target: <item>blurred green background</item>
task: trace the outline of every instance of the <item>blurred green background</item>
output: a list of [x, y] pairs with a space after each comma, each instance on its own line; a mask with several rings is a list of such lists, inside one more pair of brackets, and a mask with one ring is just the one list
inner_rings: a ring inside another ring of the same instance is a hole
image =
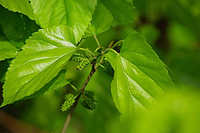
[[[94, 91], [97, 102], [97, 107], [94, 111], [90, 111], [84, 108], [79, 104], [76, 109], [71, 120], [68, 131], [70, 133], [126, 133], [130, 132], [141, 133], [200, 133], [200, 74], [200, 0], [133, 0], [133, 4], [136, 8], [133, 23], [129, 25], [120, 26], [116, 23], [106, 32], [97, 36], [102, 45], [107, 46], [112, 41], [118, 41], [125, 38], [130, 33], [136, 30], [141, 33], [163, 61], [171, 70], [176, 81], [180, 82], [182, 88], [179, 93], [172, 92], [156, 105], [152, 109], [148, 114], [144, 114], [141, 118], [126, 118], [120, 122], [120, 115], [113, 103], [110, 90], [110, 86], [112, 78], [104, 73], [103, 70], [99, 69], [92, 78], [86, 89]], [[15, 118], [44, 132], [61, 132], [61, 131], [68, 112], [61, 112], [61, 107], [63, 100], [64, 94], [70, 91], [70, 85], [43, 96], [36, 98], [17, 102], [12, 105], [5, 106], [2, 110]], [[26, 17], [19, 14], [18, 18], [10, 12], [2, 7], [0, 7], [0, 11], [9, 14], [7, 22], [1, 22], [4, 20], [0, 20], [0, 35], [4, 35], [2, 25], [6, 24], [11, 30], [17, 32], [22, 27], [20, 21], [24, 21], [28, 24], [32, 25], [28, 33], [20, 35], [20, 39], [26, 39], [33, 32], [40, 28], [33, 22]], [[70, 62], [67, 66], [67, 71], [66, 78], [71, 78], [74, 85], [79, 88], [84, 82], [91, 68], [89, 66], [81, 72], [76, 71], [76, 62]], [[1, 82], [3, 82], [4, 76], [10, 62], [10, 60], [5, 60], [0, 62], [0, 76]], [[2, 116], [0, 114], [0, 132], [11, 132], [6, 125], [14, 123], [5, 122]], [[93, 50], [97, 47], [94, 38], [87, 38], [83, 46], [88, 47]], [[13, 36], [6, 36], [12, 40], [14, 39], [13, 44], [19, 48], [25, 43], [18, 41], [19, 37]], [[0, 18], [6, 17], [0, 14]], [[17, 21], [11, 21], [8, 20], [19, 20]], [[11, 26], [15, 24], [15, 28]]]

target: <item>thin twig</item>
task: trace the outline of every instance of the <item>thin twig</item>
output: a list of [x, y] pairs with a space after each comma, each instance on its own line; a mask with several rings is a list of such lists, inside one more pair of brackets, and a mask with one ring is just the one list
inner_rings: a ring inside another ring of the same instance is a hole
[[110, 48], [114, 45], [114, 41], [112, 41], [109, 45], [108, 47]]
[[73, 84], [69, 83], [69, 84], [76, 92], [78, 90]]
[[117, 42], [111, 47], [108, 48], [113, 48], [117, 46], [121, 46], [121, 43], [125, 41], [123, 40], [121, 40]]
[[69, 113], [66, 120], [62, 130], [62, 133], [65, 133], [67, 129], [73, 113], [77, 105], [82, 93], [83, 93], [88, 83], [95, 72], [97, 70], [95, 66], [95, 62], [93, 65], [92, 63], [92, 69], [86, 80], [83, 85], [79, 90], [81, 92], [76, 99], [76, 101], [70, 109]]
[[94, 37], [97, 43], [98, 47], [101, 47], [100, 43], [95, 34]]
[[79, 90], [83, 92], [84, 92], [85, 88], [93, 75], [95, 73], [96, 69], [95, 65], [97, 63], [95, 63], [91, 65], [93, 66], [92, 67], [91, 71], [83, 85]]
[[71, 108], [70, 107], [69, 113], [66, 120], [62, 130], [62, 133], [65, 133], [68, 127], [70, 121], [73, 113], [78, 103], [79, 97], [80, 99], [81, 94], [80, 93], [76, 99], [76, 101]]
[[84, 51], [94, 56], [96, 55], [88, 49], [83, 48], [79, 48], [79, 50]]

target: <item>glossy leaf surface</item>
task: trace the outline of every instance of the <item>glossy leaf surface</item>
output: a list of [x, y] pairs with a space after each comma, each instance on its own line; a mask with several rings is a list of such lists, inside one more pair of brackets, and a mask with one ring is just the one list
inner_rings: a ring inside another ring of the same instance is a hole
[[3, 96], [4, 100], [2, 106], [6, 105], [30, 95], [42, 88], [46, 84], [53, 79], [67, 62], [74, 53], [76, 51], [74, 35], [70, 28], [65, 26], [57, 26], [59, 27], [54, 27], [47, 29], [39, 30], [39, 32], [34, 33], [27, 41], [26, 39], [26, 44], [21, 48], [23, 49], [16, 57], [12, 62], [6, 75], [6, 79], [5, 83], [3, 87]]
[[54, 78], [42, 88], [38, 91], [29, 96], [28, 96], [23, 99], [28, 99], [40, 96], [41, 95], [46, 94], [50, 92], [58, 89], [70, 83], [70, 80], [66, 80], [65, 78], [66, 70], [61, 70], [58, 75]]
[[49, 0], [31, 0], [31, 3], [35, 13], [39, 19], [39, 22], [42, 27], [48, 27], [50, 26], [62, 24], [70, 26], [73, 29], [76, 41], [76, 42], [80, 40], [85, 31], [90, 23], [90, 22], [92, 19], [92, 15], [94, 11], [97, 0]]
[[132, 33], [127, 37], [123, 43], [120, 53], [114, 52], [113, 51], [109, 52], [105, 55], [106, 57], [113, 67], [115, 72], [114, 75], [114, 79], [111, 86], [111, 89], [114, 101], [119, 111], [124, 115], [135, 113], [138, 114], [145, 110], [161, 96], [164, 94], [166, 88], [171, 87], [169, 86], [173, 84], [168, 74], [168, 72], [165, 68], [162, 62], [156, 54], [146, 42], [142, 36], [137, 33]]

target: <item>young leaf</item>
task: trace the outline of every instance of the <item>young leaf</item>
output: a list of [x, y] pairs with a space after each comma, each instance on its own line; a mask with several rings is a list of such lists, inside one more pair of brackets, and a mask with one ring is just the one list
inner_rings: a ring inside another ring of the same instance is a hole
[[113, 21], [113, 19], [112, 15], [109, 11], [109, 10], [106, 9], [104, 5], [99, 2], [98, 2], [97, 6], [93, 15], [91, 25], [90, 24], [85, 34], [86, 38], [87, 37], [94, 35], [97, 35], [108, 30], [110, 27]]
[[106, 8], [110, 11], [116, 21], [121, 24], [126, 24], [133, 23], [134, 11], [135, 13], [134, 8], [129, 2], [128, 2], [124, 0], [102, 0], [102, 2]]
[[47, 27], [55, 25], [64, 24], [69, 26], [73, 29], [76, 41], [76, 42], [80, 40], [91, 21], [92, 19], [92, 15], [94, 11], [97, 0], [49, 0], [31, 0], [31, 3], [35, 13], [39, 19], [39, 22], [42, 27]]
[[14, 58], [16, 56], [17, 52], [17, 48], [10, 43], [11, 42], [5, 41], [1, 41], [0, 39], [0, 61], [4, 60], [5, 59]]
[[34, 33], [30, 38], [26, 40], [26, 44], [21, 48], [23, 49], [16, 57], [12, 62], [6, 75], [6, 79], [5, 83], [3, 87], [3, 96], [4, 100], [1, 106], [4, 106], [18, 100], [30, 95], [42, 88], [44, 85], [53, 79], [76, 51], [74, 35], [70, 28], [65, 26], [58, 26], [47, 29], [39, 30], [39, 32]]
[[125, 40], [122, 46], [120, 53], [114, 52], [109, 52], [105, 55], [107, 59], [113, 67], [115, 72], [114, 75], [114, 79], [111, 86], [112, 95], [117, 108], [123, 115], [135, 113], [138, 114], [143, 111], [144, 111], [161, 96], [164, 94], [165, 88], [169, 88], [172, 83], [167, 71], [164, 66], [162, 62], [156, 54], [146, 42], [144, 38], [140, 35], [136, 33], [131, 33]]
[[30, 5], [29, 0], [0, 0], [0, 5], [1, 5], [6, 8], [14, 12], [17, 12], [27, 15], [30, 19], [35, 20], [36, 20], [37, 23], [37, 18], [34, 13], [32, 9], [31, 4]]

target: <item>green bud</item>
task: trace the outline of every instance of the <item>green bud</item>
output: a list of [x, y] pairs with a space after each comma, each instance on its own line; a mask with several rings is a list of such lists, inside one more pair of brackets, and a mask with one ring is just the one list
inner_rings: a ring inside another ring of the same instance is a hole
[[75, 61], [79, 63], [77, 66], [77, 70], [81, 71], [82, 70], [89, 64], [92, 62], [90, 61], [92, 58], [92, 56], [90, 55], [84, 55], [79, 53], [75, 53], [71, 58], [70, 61]]

